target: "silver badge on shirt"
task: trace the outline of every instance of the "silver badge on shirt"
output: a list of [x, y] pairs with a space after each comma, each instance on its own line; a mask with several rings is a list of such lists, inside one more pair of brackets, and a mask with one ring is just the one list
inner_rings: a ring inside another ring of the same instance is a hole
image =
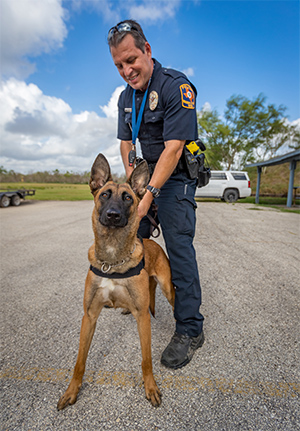
[[154, 111], [156, 108], [158, 104], [158, 93], [155, 91], [151, 91], [150, 95], [149, 96], [149, 107], [151, 111]]

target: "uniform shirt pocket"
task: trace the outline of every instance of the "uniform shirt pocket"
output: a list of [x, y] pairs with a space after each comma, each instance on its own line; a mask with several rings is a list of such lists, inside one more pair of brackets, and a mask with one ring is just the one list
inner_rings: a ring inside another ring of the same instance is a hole
[[163, 128], [164, 118], [165, 112], [163, 111], [156, 110], [154, 111], [146, 111], [144, 114], [144, 122], [148, 132], [151, 136], [158, 138], [158, 137], [162, 139], [163, 141]]
[[127, 125], [132, 124], [132, 112], [128, 113], [126, 113], [125, 116], [125, 122]]

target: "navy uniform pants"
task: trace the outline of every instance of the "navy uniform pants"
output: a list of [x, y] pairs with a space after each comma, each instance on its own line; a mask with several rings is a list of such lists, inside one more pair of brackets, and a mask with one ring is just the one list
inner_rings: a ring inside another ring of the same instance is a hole
[[[199, 335], [202, 330], [204, 318], [200, 312], [201, 298], [201, 289], [195, 251], [193, 244], [195, 229], [196, 218], [195, 214], [196, 204], [194, 198], [196, 186], [196, 180], [189, 180], [184, 173], [180, 173], [172, 175], [162, 188], [160, 196], [154, 200], [158, 207], [158, 217], [162, 230], [170, 262], [172, 274], [172, 280], [175, 287], [175, 301], [174, 316], [176, 320], [176, 331], [181, 334], [185, 334], [193, 337]], [[149, 238], [150, 234], [150, 223], [147, 217], [144, 217], [141, 222], [139, 230], [140, 235], [145, 238]]]

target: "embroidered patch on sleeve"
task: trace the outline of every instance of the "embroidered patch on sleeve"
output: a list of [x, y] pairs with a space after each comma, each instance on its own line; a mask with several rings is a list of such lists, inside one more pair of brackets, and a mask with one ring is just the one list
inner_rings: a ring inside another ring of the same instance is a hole
[[188, 84], [182, 84], [180, 87], [182, 106], [183, 107], [189, 109], [195, 109], [195, 98], [194, 93], [190, 85]]

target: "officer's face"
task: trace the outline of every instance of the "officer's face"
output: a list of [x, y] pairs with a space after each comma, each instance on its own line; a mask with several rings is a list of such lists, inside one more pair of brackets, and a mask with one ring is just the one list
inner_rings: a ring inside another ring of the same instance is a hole
[[121, 76], [133, 89], [146, 90], [150, 78], [153, 70], [153, 65], [151, 48], [148, 42], [145, 42], [145, 52], [143, 53], [140, 49], [135, 46], [134, 38], [129, 33], [117, 47], [111, 47], [111, 54], [114, 62]]

